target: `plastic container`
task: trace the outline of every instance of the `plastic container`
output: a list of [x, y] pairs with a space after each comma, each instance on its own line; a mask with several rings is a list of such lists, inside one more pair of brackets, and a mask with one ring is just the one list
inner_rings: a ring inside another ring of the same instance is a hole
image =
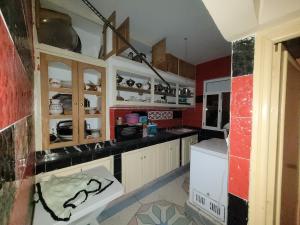
[[135, 113], [131, 113], [126, 115], [125, 114], [126, 123], [130, 125], [134, 125], [138, 123], [139, 123], [139, 114]]

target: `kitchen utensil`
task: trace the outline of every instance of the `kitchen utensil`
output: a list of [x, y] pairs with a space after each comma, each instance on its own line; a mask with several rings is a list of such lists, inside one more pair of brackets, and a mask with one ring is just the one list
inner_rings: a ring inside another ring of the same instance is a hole
[[143, 89], [146, 90], [150, 90], [151, 89], [151, 85], [149, 81], [143, 84]]
[[187, 96], [187, 97], [191, 95], [191, 93], [190, 89], [186, 88], [184, 88], [182, 89], [183, 93], [183, 96]]
[[95, 114], [97, 112], [97, 108], [95, 107], [91, 107], [89, 110], [89, 114]]
[[100, 136], [100, 130], [98, 129], [93, 129], [89, 130], [91, 131], [91, 136], [94, 138], [99, 138]]
[[122, 125], [123, 121], [122, 117], [118, 117], [116, 121], [117, 126], [118, 125]]
[[41, 19], [40, 26], [37, 31], [38, 31], [38, 38], [40, 43], [44, 43], [53, 46], [64, 49], [67, 49], [73, 51], [81, 52], [79, 41], [80, 40], [78, 35], [69, 22], [62, 18], [46, 18], [42, 20]]
[[131, 79], [130, 79], [126, 81], [126, 84], [130, 87], [132, 87], [135, 83], [135, 81]]
[[50, 87], [55, 88], [60, 88], [62, 85], [60, 80], [52, 78], [50, 78], [49, 81]]
[[139, 89], [143, 86], [142, 83], [137, 83], [135, 84], [138, 89], [139, 87]]
[[134, 53], [133, 52], [129, 52], [128, 54], [128, 58], [131, 60], [133, 60], [134, 56]]
[[138, 62], [142, 63], [142, 57], [146, 58], [146, 55], [143, 53], [138, 54], [140, 55], [135, 55], [133, 58], [133, 60]]
[[125, 116], [126, 122], [127, 124], [132, 125], [137, 124], [139, 121], [139, 114], [135, 113], [129, 113], [131, 114], [126, 114]]
[[149, 125], [148, 126], [148, 133], [147, 131], [148, 135], [149, 136], [153, 136], [157, 135], [157, 124], [151, 124]]
[[125, 78], [121, 77], [118, 73], [117, 76], [117, 83], [120, 84], [123, 80]]
[[49, 111], [51, 115], [59, 115], [63, 113], [63, 109], [62, 102], [61, 104], [59, 99], [51, 99], [51, 102], [49, 107]]
[[64, 121], [60, 121], [57, 125], [57, 136], [62, 140], [72, 140], [72, 134], [73, 132], [72, 125], [73, 127], [72, 120], [66, 120]]

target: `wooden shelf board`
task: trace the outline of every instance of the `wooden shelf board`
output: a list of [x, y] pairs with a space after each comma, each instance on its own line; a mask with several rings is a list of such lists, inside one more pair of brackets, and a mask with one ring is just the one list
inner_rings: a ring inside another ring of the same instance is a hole
[[86, 144], [95, 143], [103, 141], [103, 139], [101, 136], [97, 138], [88, 138], [84, 139], [83, 143]]
[[102, 113], [101, 115], [101, 113], [98, 113], [94, 114], [85, 114], [85, 117], [88, 118], [101, 118]]
[[68, 93], [72, 94], [72, 89], [70, 88], [57, 88], [49, 87], [49, 91], [54, 92], [64, 93]]
[[151, 92], [150, 90], [146, 90], [137, 88], [129, 87], [117, 86], [117, 90], [122, 91], [134, 92], [139, 93], [145, 93], [150, 94]]
[[72, 114], [68, 115], [62, 114], [60, 115], [49, 115], [49, 119], [61, 119], [72, 118]]
[[53, 149], [54, 148], [58, 148], [63, 147], [70, 146], [74, 145], [73, 141], [62, 141], [60, 142], [50, 143], [49, 146], [49, 148]]

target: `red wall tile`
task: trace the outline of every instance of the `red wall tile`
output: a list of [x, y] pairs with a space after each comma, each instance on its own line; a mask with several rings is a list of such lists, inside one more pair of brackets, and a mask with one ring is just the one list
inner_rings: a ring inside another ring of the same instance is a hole
[[[26, 62], [26, 53], [23, 52], [21, 47], [18, 52], [11, 38], [6, 26], [4, 19], [1, 13], [0, 18], [0, 99], [0, 125], [1, 135], [7, 131], [11, 131], [12, 138], [11, 142], [2, 143], [2, 149], [7, 148], [6, 154], [11, 154], [15, 157], [11, 160], [8, 156], [6, 160], [14, 161], [6, 164], [10, 166], [4, 170], [15, 170], [15, 176], [8, 180], [4, 179], [4, 183], [11, 183], [13, 188], [3, 191], [4, 196], [10, 195], [14, 196], [14, 200], [13, 205], [8, 204], [6, 207], [7, 213], [3, 214], [3, 218], [0, 218], [0, 221], [9, 221], [9, 225], [17, 225], [21, 224], [28, 225], [32, 223], [31, 219], [32, 215], [32, 198], [34, 185], [34, 178], [33, 174], [34, 168], [34, 164], [33, 131], [32, 116], [33, 104], [33, 87], [32, 83], [33, 73], [27, 73], [19, 54], [24, 53], [23, 58], [28, 67], [30, 62]], [[20, 24], [22, 19], [28, 19], [22, 8], [20, 10], [21, 14], [13, 15], [18, 18], [18, 23], [17, 30], [23, 29]], [[33, 47], [27, 44], [23, 36], [20, 42], [20, 37], [15, 34], [15, 38], [18, 44], [22, 43], [26, 43], [26, 48]], [[31, 9], [30, 5], [30, 1], [22, 1], [22, 6]], [[31, 22], [28, 26], [31, 28]], [[32, 48], [25, 50], [33, 50]], [[4, 156], [0, 154], [0, 158]], [[30, 37], [25, 37], [31, 40]]]
[[230, 130], [230, 155], [233, 156], [241, 157], [246, 159], [250, 159], [251, 139], [252, 122], [252, 118], [239, 118], [233, 117], [232, 119], [231, 117]]
[[253, 75], [244, 75], [246, 76], [233, 77], [232, 80], [231, 105], [230, 134], [230, 156], [229, 185], [229, 192], [234, 195], [244, 199], [248, 201], [249, 179], [249, 164], [251, 148], [252, 119], [252, 112], [253, 90]]
[[232, 79], [232, 83], [231, 104], [231, 116], [234, 117], [251, 117], [252, 115], [252, 108], [253, 88], [253, 76], [251, 75], [248, 75], [244, 76], [235, 77]]
[[10, 37], [4, 21], [2, 17], [0, 19], [0, 44], [1, 42], [0, 51], [0, 57], [1, 61], [0, 72], [0, 115], [0, 129], [5, 127], [26, 116], [30, 115], [32, 110], [32, 91], [33, 87], [27, 75], [21, 60]]
[[233, 156], [230, 156], [229, 178], [229, 193], [230, 193], [243, 199], [248, 200], [249, 186], [249, 159], [246, 159]]
[[[231, 56], [226, 56], [228, 57], [225, 57], [214, 60], [204, 63], [197, 65], [196, 78], [196, 95], [198, 96], [203, 95], [203, 80], [214, 79], [216, 78], [230, 76], [231, 72]], [[183, 125], [191, 126], [196, 127], [202, 127], [202, 110], [203, 104], [201, 103], [197, 103], [195, 108], [189, 109], [183, 111]]]

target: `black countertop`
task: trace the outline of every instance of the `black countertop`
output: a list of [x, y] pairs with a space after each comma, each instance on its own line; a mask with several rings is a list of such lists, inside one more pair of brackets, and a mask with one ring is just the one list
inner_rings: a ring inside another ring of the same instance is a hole
[[117, 155], [126, 152], [157, 144], [189, 136], [200, 133], [200, 129], [194, 129], [193, 131], [182, 134], [178, 134], [170, 133], [164, 130], [159, 131], [157, 135], [153, 137], [148, 137], [132, 140], [116, 143], [109, 141], [102, 142], [91, 144], [81, 145], [69, 147], [60, 148], [56, 149], [52, 149], [48, 151], [36, 151], [36, 163], [35, 174], [37, 174], [67, 167], [87, 162], [94, 160], [104, 158], [113, 155]]

